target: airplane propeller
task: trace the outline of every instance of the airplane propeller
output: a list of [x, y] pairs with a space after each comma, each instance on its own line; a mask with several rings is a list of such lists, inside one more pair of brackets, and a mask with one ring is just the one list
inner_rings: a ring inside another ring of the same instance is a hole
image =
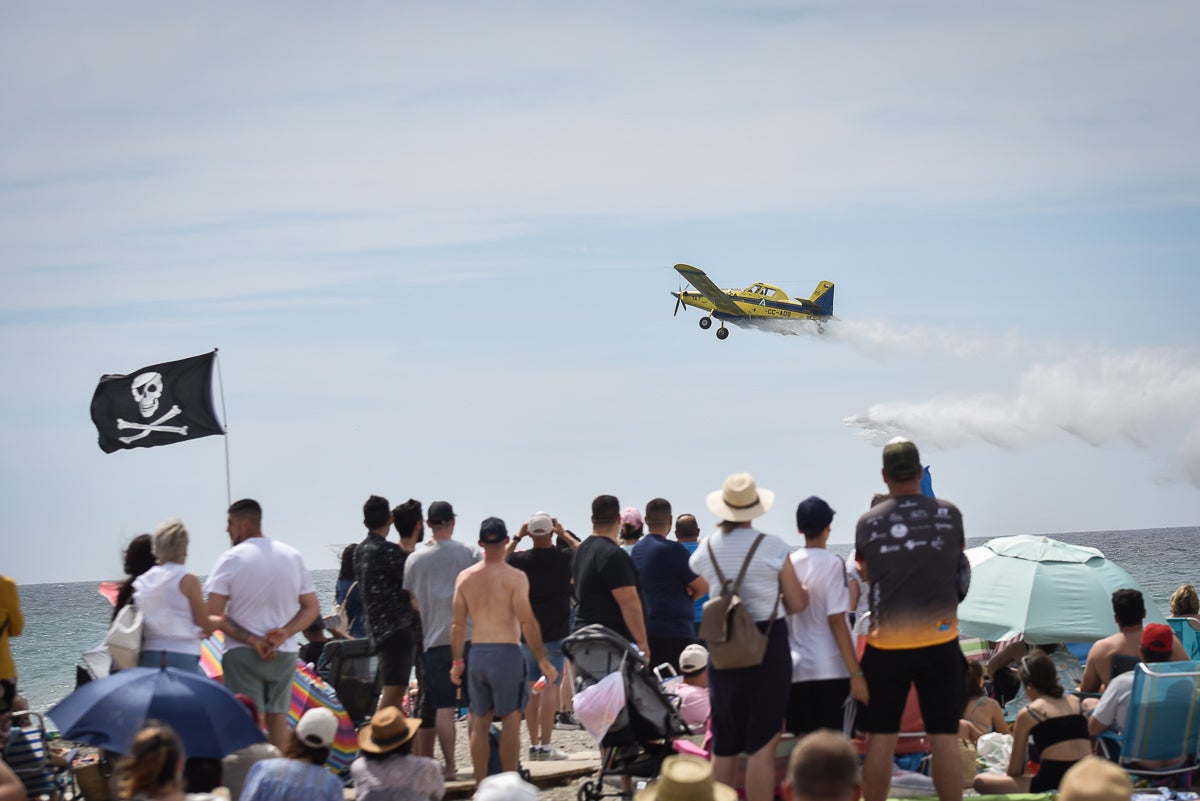
[[682, 302], [682, 297], [684, 290], [682, 282], [680, 282], [678, 286], [678, 292], [674, 293], [677, 299], [673, 313], [673, 317], [677, 315], [682, 305], [685, 309], [687, 307]]

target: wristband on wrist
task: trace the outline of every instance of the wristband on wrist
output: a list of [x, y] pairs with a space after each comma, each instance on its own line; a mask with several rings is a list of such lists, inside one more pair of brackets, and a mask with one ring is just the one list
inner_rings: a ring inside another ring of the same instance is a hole
[[452, 660], [452, 666], [462, 666], [465, 664], [464, 660], [460, 659], [456, 659], [458, 660]]
[[851, 678], [860, 677], [864, 677], [865, 673], [861, 670], [857, 670], [859, 671], [856, 671], [851, 674]]

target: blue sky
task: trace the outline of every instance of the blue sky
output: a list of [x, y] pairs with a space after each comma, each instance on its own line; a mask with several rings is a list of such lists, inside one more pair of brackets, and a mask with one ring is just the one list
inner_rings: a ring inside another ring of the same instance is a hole
[[[711, 524], [703, 499], [730, 471], [749, 470], [780, 499], [761, 527], [794, 538], [795, 503], [817, 493], [838, 509], [833, 539], [846, 542], [879, 482], [879, 443], [896, 432], [915, 438], [942, 494], [962, 507], [969, 536], [1196, 525], [1200, 496], [1200, 322], [1200, 109], [1191, 101], [1200, 73], [1193, 46], [1200, 8], [1188, 3], [787, 3], [435, 4], [219, 3], [180, 6], [145, 2], [81, 6], [6, 4], [0, 29], [0, 362], [0, 412], [13, 421], [0, 462], [8, 573], [25, 583], [116, 577], [125, 541], [175, 515], [192, 531], [191, 569], [203, 575], [225, 544], [225, 443], [221, 438], [106, 455], [98, 449], [87, 408], [97, 377], [220, 348], [234, 495], [263, 503], [266, 532], [300, 547], [313, 568], [334, 566], [334, 545], [359, 539], [366, 495], [452, 501], [467, 541], [487, 515], [513, 526], [543, 508], [585, 533], [591, 497], [607, 492], [634, 506], [660, 495]], [[676, 261], [700, 266], [722, 287], [768, 281], [805, 298], [820, 279], [835, 281], [837, 322], [823, 335], [736, 329], [725, 343], [698, 328], [694, 309], [671, 318]]]

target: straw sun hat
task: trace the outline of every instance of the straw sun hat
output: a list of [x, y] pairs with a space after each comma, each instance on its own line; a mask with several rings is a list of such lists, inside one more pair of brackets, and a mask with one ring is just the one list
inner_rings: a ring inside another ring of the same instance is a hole
[[398, 748], [413, 738], [420, 726], [420, 720], [407, 718], [401, 710], [394, 706], [387, 706], [378, 710], [370, 722], [359, 731], [358, 740], [360, 749], [375, 754], [387, 753]]
[[686, 755], [675, 755], [663, 760], [659, 777], [656, 781], [634, 795], [634, 801], [736, 801], [737, 792], [727, 785], [714, 781], [711, 762], [695, 757]]
[[751, 473], [733, 473], [726, 478], [721, 489], [708, 494], [706, 502], [708, 509], [722, 520], [734, 522], [744, 522], [749, 521], [766, 513], [774, 503], [775, 495], [772, 491], [757, 487]]

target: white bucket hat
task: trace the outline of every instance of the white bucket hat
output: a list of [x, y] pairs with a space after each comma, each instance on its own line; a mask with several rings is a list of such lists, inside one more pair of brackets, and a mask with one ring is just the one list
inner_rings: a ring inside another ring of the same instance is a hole
[[774, 503], [775, 495], [772, 491], [758, 488], [752, 475], [744, 472], [732, 474], [726, 478], [721, 489], [708, 494], [706, 502], [708, 509], [722, 520], [734, 522], [744, 522], [749, 521], [766, 513]]

